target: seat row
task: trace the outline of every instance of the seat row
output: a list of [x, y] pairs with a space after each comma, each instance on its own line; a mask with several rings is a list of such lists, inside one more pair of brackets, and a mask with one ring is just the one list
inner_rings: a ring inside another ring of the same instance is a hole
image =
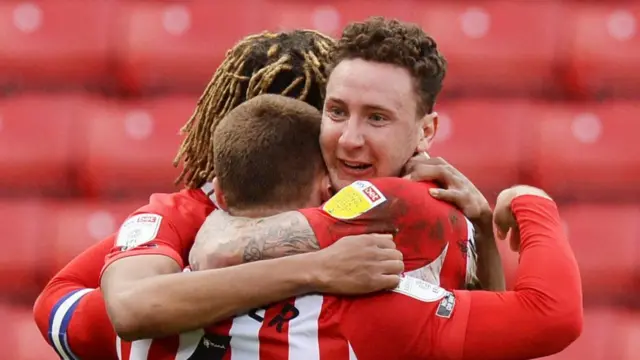
[[[601, 103], [545, 103], [516, 100], [496, 100], [468, 99], [452, 101], [444, 100], [438, 103], [439, 129], [430, 154], [446, 158], [489, 195], [505, 187], [524, 182], [541, 186], [562, 200], [615, 201], [640, 201], [640, 145], [638, 141], [640, 105], [632, 101], [618, 101]], [[71, 194], [90, 196], [132, 196], [173, 189], [173, 181], [179, 172], [171, 165], [181, 140], [179, 130], [193, 112], [197, 99], [190, 96], [173, 96], [131, 101], [116, 101], [78, 95], [31, 95], [0, 99], [0, 195]]]
[[335, 0], [301, 1], [277, 0], [240, 0], [229, 2], [198, 0], [185, 2], [112, 0], [98, 2], [46, 0], [35, 2], [13, 0], [0, 2], [0, 83], [24, 86], [86, 84], [114, 86], [133, 93], [162, 89], [201, 90], [223, 58], [227, 49], [244, 36], [267, 29], [273, 31], [298, 28], [312, 28], [337, 37], [347, 23], [379, 15], [416, 22], [436, 38], [449, 63], [446, 92], [546, 94], [567, 93], [577, 96], [610, 95], [635, 96], [640, 86], [640, 74], [634, 69], [640, 61], [640, 38], [637, 33], [640, 5], [638, 1], [620, 3], [602, 2], [480, 0], [460, 2], [408, 0], [389, 1]]
[[[37, 292], [51, 276], [82, 251], [116, 231], [127, 215], [146, 203], [146, 199], [141, 198], [136, 200], [118, 201], [56, 201], [37, 199], [0, 200], [0, 226], [3, 236], [3, 250], [0, 254], [0, 286], [5, 294], [28, 297]], [[580, 267], [587, 303], [596, 303], [637, 299], [640, 291], [640, 203], [623, 205], [609, 204], [572, 204], [560, 205], [566, 231]], [[499, 242], [509, 287], [513, 286], [518, 259], [518, 255], [509, 251], [505, 242]]]

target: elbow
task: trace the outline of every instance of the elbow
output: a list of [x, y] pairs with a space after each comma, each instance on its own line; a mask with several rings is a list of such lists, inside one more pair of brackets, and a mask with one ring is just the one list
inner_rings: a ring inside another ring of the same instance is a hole
[[558, 337], [561, 341], [561, 345], [562, 347], [559, 351], [563, 350], [577, 340], [580, 336], [582, 334], [584, 321], [583, 310], [581, 306], [573, 311], [564, 315], [564, 320], [559, 323], [557, 331]]
[[558, 311], [549, 313], [547, 317], [545, 329], [540, 333], [541, 337], [539, 343], [542, 349], [546, 349], [545, 356], [555, 354], [564, 350], [578, 339], [582, 333], [584, 319], [582, 306], [573, 308], [569, 311]]
[[141, 299], [135, 301], [129, 291], [121, 291], [109, 296], [105, 296], [105, 303], [108, 315], [116, 333], [121, 339], [128, 341], [133, 341], [146, 338], [144, 319], [141, 309], [142, 303]]
[[49, 314], [50, 314], [49, 309], [47, 309], [45, 298], [45, 294], [44, 292], [39, 295], [34, 304], [33, 309], [33, 314], [34, 320], [38, 329], [44, 338], [48, 340]]

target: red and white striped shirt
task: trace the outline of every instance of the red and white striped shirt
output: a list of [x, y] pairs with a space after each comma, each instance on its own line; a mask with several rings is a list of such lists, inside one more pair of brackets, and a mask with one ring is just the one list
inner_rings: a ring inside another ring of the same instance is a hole
[[[372, 296], [357, 298], [341, 298], [316, 294], [299, 297], [278, 303], [264, 309], [257, 309], [205, 330], [193, 332], [169, 339], [141, 340], [130, 343], [118, 340], [120, 360], [279, 360], [376, 360], [401, 358], [406, 346], [413, 346], [401, 335], [407, 333], [424, 334], [424, 344], [419, 344], [420, 348], [428, 352], [433, 345], [429, 338], [430, 334], [440, 330], [443, 322], [449, 320], [456, 305], [454, 296], [443, 289], [418, 279], [405, 277], [397, 290]], [[461, 306], [463, 314], [458, 322], [449, 327], [457, 329], [466, 322], [465, 306]], [[444, 341], [456, 343], [463, 341], [450, 335]]]
[[[386, 232], [399, 230], [393, 241], [403, 253], [408, 277], [403, 280], [403, 284], [413, 284], [411, 291], [402, 291], [358, 298], [340, 298], [332, 296], [309, 295], [287, 300], [262, 309], [257, 309], [206, 329], [167, 339], [142, 340], [131, 343], [118, 342], [120, 360], [208, 359], [219, 360], [312, 359], [394, 359], [396, 348], [392, 347], [385, 353], [387, 331], [385, 323], [397, 322], [393, 314], [398, 312], [399, 307], [413, 306], [418, 311], [425, 311], [422, 304], [437, 308], [439, 303], [448, 301], [448, 293], [435, 285], [451, 288], [463, 288], [473, 267], [473, 226], [461, 213], [451, 206], [436, 200], [427, 191], [433, 185], [394, 178], [379, 178], [346, 187], [347, 191], [376, 195], [384, 200], [357, 217], [346, 220], [338, 219], [323, 209], [301, 209], [313, 229], [322, 248], [327, 247], [344, 236], [369, 232]], [[362, 309], [370, 308], [372, 303], [375, 310], [363, 314]], [[392, 306], [381, 306], [388, 301]], [[339, 198], [341, 191], [333, 197]], [[382, 299], [380, 305], [374, 305]]]

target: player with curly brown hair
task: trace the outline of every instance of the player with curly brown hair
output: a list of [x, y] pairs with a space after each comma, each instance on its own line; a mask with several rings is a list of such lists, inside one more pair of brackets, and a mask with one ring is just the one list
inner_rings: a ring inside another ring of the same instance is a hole
[[399, 176], [405, 164], [415, 153], [428, 150], [437, 129], [437, 115], [434, 111], [435, 101], [442, 88], [446, 72], [446, 62], [435, 41], [416, 25], [378, 18], [374, 18], [365, 22], [352, 24], [346, 27], [331, 57], [330, 71], [323, 117], [323, 131], [320, 138], [325, 159], [335, 186], [340, 188], [357, 179], [385, 176]]

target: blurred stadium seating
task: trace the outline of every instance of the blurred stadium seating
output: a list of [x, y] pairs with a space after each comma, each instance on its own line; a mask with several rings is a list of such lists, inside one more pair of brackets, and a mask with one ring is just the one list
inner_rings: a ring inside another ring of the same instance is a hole
[[[421, 0], [312, 0], [160, 1], [113, 0], [103, 1], [59, 0], [23, 1], [3, 0], [0, 4], [0, 217], [5, 252], [0, 255], [0, 285], [3, 299], [13, 305], [0, 305], [0, 320], [14, 330], [0, 344], [12, 359], [46, 359], [52, 356], [34, 329], [28, 306], [45, 281], [72, 257], [111, 231], [152, 192], [171, 191], [178, 171], [170, 166], [180, 141], [178, 130], [191, 114], [201, 91], [228, 48], [245, 35], [267, 29], [315, 28], [336, 37], [346, 23], [376, 14], [417, 22], [435, 37], [450, 64], [444, 94], [437, 107], [441, 120], [433, 155], [446, 157], [493, 199], [501, 188], [517, 183], [528, 183], [545, 187], [560, 201], [567, 230], [581, 268], [587, 309], [583, 338], [553, 359], [640, 359], [640, 314], [640, 140], [640, 70], [640, 1], [500, 0], [431, 1]], [[510, 285], [518, 257], [502, 248]]]

